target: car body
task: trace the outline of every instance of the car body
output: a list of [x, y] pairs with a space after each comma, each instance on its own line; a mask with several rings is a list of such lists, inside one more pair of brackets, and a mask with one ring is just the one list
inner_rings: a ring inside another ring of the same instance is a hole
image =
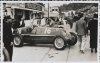
[[64, 28], [54, 27], [41, 26], [37, 26], [31, 25], [33, 26], [30, 26], [19, 28], [16, 30], [16, 33], [14, 33], [14, 45], [17, 46], [23, 46], [23, 42], [31, 43], [35, 43], [36, 45], [36, 43], [43, 44], [54, 44], [54, 47], [59, 50], [61, 50], [65, 48], [66, 44], [73, 45], [75, 45], [77, 41], [77, 36], [74, 34], [76, 33], [70, 32], [67, 33]]

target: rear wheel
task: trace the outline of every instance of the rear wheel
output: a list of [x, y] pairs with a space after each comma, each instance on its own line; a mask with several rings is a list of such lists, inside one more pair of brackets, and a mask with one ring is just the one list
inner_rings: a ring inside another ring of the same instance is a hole
[[22, 47], [23, 45], [23, 44], [22, 40], [20, 36], [15, 36], [14, 39], [14, 46], [17, 47]]
[[71, 37], [71, 39], [69, 43], [67, 44], [71, 45], [75, 45], [77, 42], [77, 35], [75, 33], [71, 32], [70, 31]]
[[64, 40], [60, 37], [56, 37], [58, 38], [55, 38], [54, 42], [54, 46], [57, 50], [61, 50], [65, 49], [65, 44]]

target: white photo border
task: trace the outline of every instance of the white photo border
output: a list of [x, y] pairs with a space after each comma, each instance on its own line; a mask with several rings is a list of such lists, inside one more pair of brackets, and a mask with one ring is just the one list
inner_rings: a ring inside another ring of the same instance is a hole
[[[100, 61], [100, 2], [98, 1], [1, 1], [1, 62], [3, 62], [2, 58], [3, 59], [2, 51], [3, 45], [2, 41], [3, 43], [3, 3], [22, 3], [20, 2], [25, 3], [36, 3], [34, 2], [38, 3], [36, 2], [49, 3], [60, 3], [64, 2], [69, 3], [98, 3], [98, 47], [97, 58], [97, 62], [73, 62], [76, 63], [97, 63], [98, 62], [99, 63]], [[57, 63], [55, 62], [42, 62], [45, 63]], [[56, 62], [59, 63], [67, 63], [65, 62]], [[33, 62], [35, 63], [43, 63], [41, 62]], [[66, 62], [69, 63], [74, 63], [72, 62]], [[32, 63], [32, 62], [28, 62], [31, 63]], [[16, 63], [16, 62], [15, 61], [15, 63]], [[23, 61], [23, 63], [24, 63], [24, 62]]]

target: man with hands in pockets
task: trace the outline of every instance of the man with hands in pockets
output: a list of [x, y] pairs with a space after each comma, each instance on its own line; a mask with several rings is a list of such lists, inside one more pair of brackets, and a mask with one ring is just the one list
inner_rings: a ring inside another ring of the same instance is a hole
[[87, 29], [86, 22], [84, 20], [83, 13], [81, 13], [81, 16], [80, 14], [79, 19], [76, 23], [76, 30], [78, 37], [79, 41], [79, 45], [80, 51], [83, 55], [84, 53], [84, 51], [86, 39], [86, 27]]

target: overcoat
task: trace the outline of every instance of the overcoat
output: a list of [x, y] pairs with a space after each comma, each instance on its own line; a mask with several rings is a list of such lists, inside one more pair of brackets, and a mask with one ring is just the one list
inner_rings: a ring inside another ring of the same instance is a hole
[[92, 19], [88, 24], [88, 28], [90, 31], [90, 48], [97, 48], [97, 34], [98, 24], [98, 20], [96, 19]]

